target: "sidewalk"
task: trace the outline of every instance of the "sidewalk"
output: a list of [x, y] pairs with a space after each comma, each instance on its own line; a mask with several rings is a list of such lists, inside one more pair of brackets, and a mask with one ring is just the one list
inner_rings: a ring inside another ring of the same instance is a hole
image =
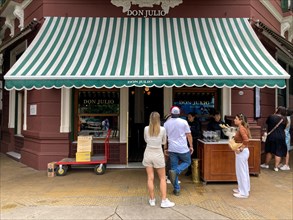
[[[181, 195], [177, 197], [172, 194], [172, 186], [168, 183], [168, 198], [176, 203], [175, 208], [161, 209], [160, 204], [158, 182], [156, 182], [156, 195], [157, 202], [156, 207], [149, 207], [148, 202], [148, 194], [146, 186], [146, 174], [144, 169], [107, 169], [105, 175], [96, 175], [92, 169], [74, 169], [68, 172], [66, 176], [49, 178], [46, 171], [37, 171], [9, 158], [4, 154], [0, 154], [1, 166], [1, 219], [280, 219], [285, 220], [293, 219], [293, 174], [292, 170], [275, 172], [271, 169], [263, 169], [259, 177], [251, 176], [251, 193], [249, 199], [237, 199], [232, 196], [232, 189], [236, 187], [236, 183], [212, 183], [196, 185], [191, 181], [191, 177], [180, 176], [182, 188]], [[292, 163], [293, 157], [291, 150], [291, 155]]]

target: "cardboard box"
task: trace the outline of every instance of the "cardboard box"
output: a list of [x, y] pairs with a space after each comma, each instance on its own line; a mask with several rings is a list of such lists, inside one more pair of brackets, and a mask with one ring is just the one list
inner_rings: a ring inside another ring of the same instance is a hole
[[91, 161], [91, 152], [89, 151], [87, 152], [77, 152], [76, 155], [76, 162], [80, 162]]
[[91, 136], [78, 136], [77, 143], [77, 152], [92, 152], [93, 150], [93, 137]]
[[56, 173], [55, 175], [56, 162], [50, 162], [49, 164], [48, 162], [47, 169], [47, 173], [48, 177], [55, 177]]

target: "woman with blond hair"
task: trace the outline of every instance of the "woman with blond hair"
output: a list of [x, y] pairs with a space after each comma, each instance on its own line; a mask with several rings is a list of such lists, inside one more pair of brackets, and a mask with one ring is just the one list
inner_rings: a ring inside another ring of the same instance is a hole
[[144, 139], [147, 144], [145, 149], [144, 156], [142, 163], [146, 168], [147, 176], [147, 185], [150, 197], [149, 202], [150, 206], [155, 206], [154, 183], [154, 167], [157, 171], [157, 173], [160, 180], [161, 203], [161, 208], [167, 208], [172, 207], [176, 204], [166, 199], [167, 190], [167, 186], [165, 176], [166, 171], [165, 170], [165, 161], [164, 154], [162, 149], [162, 145], [166, 145], [166, 131], [164, 127], [160, 126], [160, 114], [157, 112], [153, 112], [150, 114], [149, 125], [150, 126], [146, 126], [144, 130]]
[[238, 126], [238, 130], [235, 135], [234, 139], [236, 143], [242, 143], [239, 147], [235, 152], [236, 158], [236, 174], [238, 186], [238, 188], [233, 190], [234, 194], [232, 195], [237, 198], [247, 198], [249, 197], [250, 187], [250, 183], [249, 168], [248, 164], [249, 152], [248, 146], [249, 138], [251, 138], [251, 135], [249, 127], [246, 116], [241, 113], [242, 114], [237, 114], [234, 120], [234, 125]]

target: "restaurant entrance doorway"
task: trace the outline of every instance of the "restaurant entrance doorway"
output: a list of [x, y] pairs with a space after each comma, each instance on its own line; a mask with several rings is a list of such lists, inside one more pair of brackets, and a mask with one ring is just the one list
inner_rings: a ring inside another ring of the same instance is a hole
[[150, 88], [146, 87], [133, 87], [129, 89], [129, 121], [128, 144], [128, 162], [141, 162], [143, 158], [143, 154], [146, 146], [144, 139], [144, 127], [149, 124], [149, 116], [152, 111], [156, 111], [160, 113], [162, 120], [164, 116], [163, 113], [163, 88], [158, 88], [154, 87]]

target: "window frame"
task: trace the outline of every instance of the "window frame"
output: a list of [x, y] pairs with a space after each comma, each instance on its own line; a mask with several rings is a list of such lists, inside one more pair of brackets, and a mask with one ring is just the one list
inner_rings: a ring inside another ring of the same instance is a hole
[[[119, 125], [120, 121], [119, 120], [120, 114], [119, 110], [118, 112], [114, 114], [96, 113], [79, 113], [79, 102], [78, 104], [79, 98], [79, 93], [82, 92], [115, 92], [119, 93], [119, 98], [120, 96], [120, 90], [115, 88], [111, 89], [104, 89], [106, 88], [98, 89], [93, 89], [84, 88], [80, 89], [75, 89], [74, 92], [74, 121], [73, 126], [74, 140], [77, 140], [79, 129], [80, 123], [79, 125], [80, 117], [80, 116], [97, 117], [103, 117], [107, 116], [112, 117], [117, 117], [117, 131], [112, 132], [112, 135], [109, 137], [112, 139], [119, 139]], [[94, 140], [99, 140], [104, 139], [104, 137], [94, 137]], [[120, 97], [119, 100], [119, 109], [121, 106], [120, 101]]]
[[[194, 93], [212, 93], [214, 97], [214, 106], [215, 110], [219, 110], [219, 92], [218, 88], [191, 88], [184, 87], [180, 88], [174, 88], [173, 91], [173, 103], [171, 104], [174, 104], [175, 100], [175, 94], [179, 92]], [[208, 118], [212, 115], [208, 114], [210, 115], [196, 115], [197, 117], [201, 117]], [[187, 117], [188, 112], [186, 112], [186, 115], [181, 115]]]

